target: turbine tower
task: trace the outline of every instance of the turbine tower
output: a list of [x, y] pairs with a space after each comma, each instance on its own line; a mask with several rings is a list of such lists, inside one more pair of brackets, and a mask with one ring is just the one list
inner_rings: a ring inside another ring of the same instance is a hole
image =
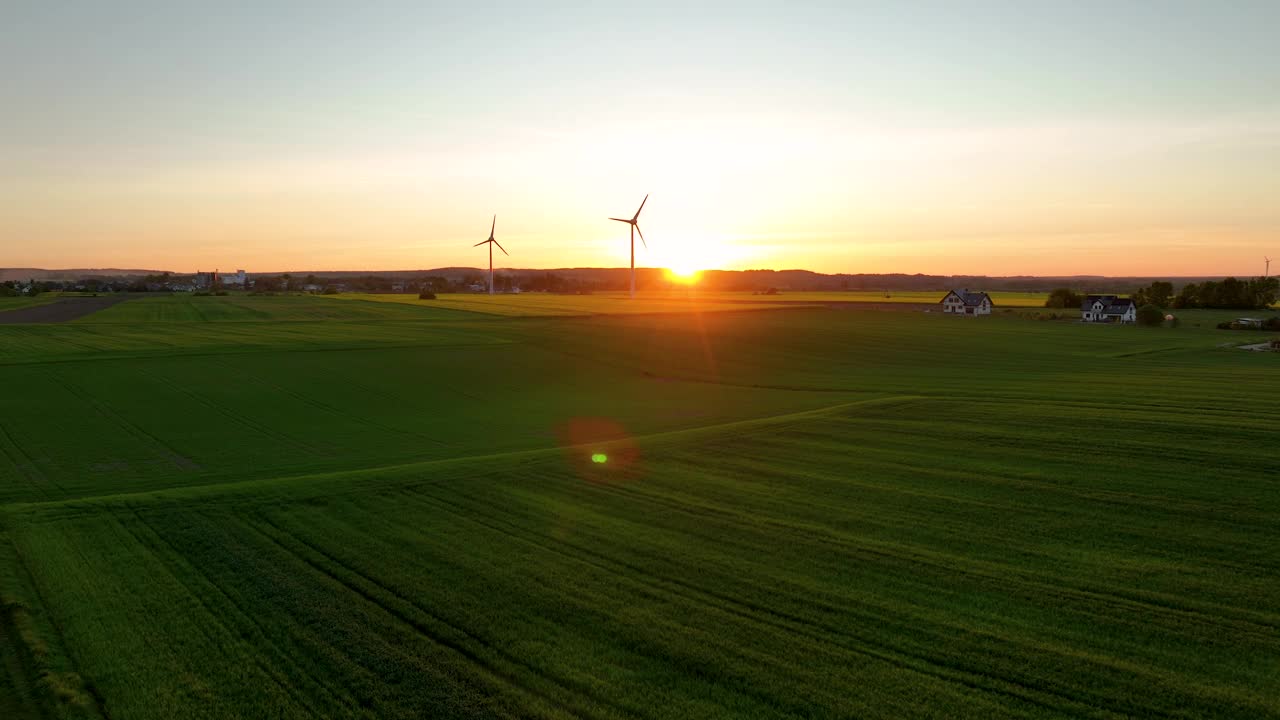
[[638, 226], [638, 218], [649, 196], [647, 193], [645, 198], [641, 205], [635, 214], [631, 219], [615, 218], [608, 218], [612, 220], [627, 223], [631, 226], [631, 237], [630, 241], [631, 261], [630, 296], [634, 300], [636, 290], [635, 271], [635, 264], [634, 241], [638, 232], [646, 250], [647, 244], [644, 239], [643, 235]]
[[506, 255], [510, 254], [494, 239], [494, 231], [496, 228], [496, 216], [495, 214], [491, 228], [491, 232], [488, 239], [472, 246], [474, 247], [485, 244], [489, 244], [489, 294], [494, 295], [493, 267], [493, 260], [492, 249], [495, 244]]
[[1271, 261], [1269, 257], [1264, 257], [1266, 265], [1266, 268], [1264, 274], [1264, 279], [1269, 277], [1269, 265]]

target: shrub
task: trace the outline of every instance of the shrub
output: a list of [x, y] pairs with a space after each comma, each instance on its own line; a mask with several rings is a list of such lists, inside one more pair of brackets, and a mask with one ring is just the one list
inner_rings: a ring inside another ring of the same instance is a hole
[[418, 299], [423, 300], [433, 300], [437, 299], [436, 294], [431, 291], [424, 291], [419, 292]]
[[1176, 328], [1180, 326], [1180, 319], [1176, 316], [1171, 316], [1168, 322], [1170, 328]]
[[1162, 309], [1152, 304], [1147, 304], [1139, 308], [1136, 312], [1136, 323], [1146, 326], [1158, 326], [1164, 322], [1164, 314]]
[[1224, 321], [1217, 324], [1216, 328], [1218, 329], [1229, 330], [1234, 328], [1234, 323], [1228, 321]]
[[1280, 331], [1280, 316], [1274, 316], [1264, 321], [1262, 326], [1264, 330]]
[[326, 286], [321, 292], [322, 295], [335, 295], [339, 293], [337, 289], [331, 286]]

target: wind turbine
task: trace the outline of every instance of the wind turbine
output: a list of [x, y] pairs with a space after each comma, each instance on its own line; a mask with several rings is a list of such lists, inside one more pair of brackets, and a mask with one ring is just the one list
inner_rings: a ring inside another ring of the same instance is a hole
[[1266, 265], [1266, 269], [1264, 274], [1264, 278], [1269, 277], [1269, 265], [1272, 260], [1268, 257], [1264, 257]]
[[496, 228], [496, 214], [493, 219], [490, 236], [487, 240], [475, 244], [473, 247], [489, 244], [489, 294], [494, 295], [493, 268], [493, 258], [492, 253], [493, 245], [497, 245], [504, 255], [510, 255], [494, 238], [494, 231]]
[[641, 205], [635, 214], [631, 219], [615, 218], [608, 218], [612, 220], [627, 223], [631, 226], [631, 237], [630, 241], [631, 257], [631, 267], [630, 295], [633, 300], [636, 292], [635, 272], [635, 265], [634, 242], [636, 234], [639, 233], [645, 248], [647, 249], [647, 244], [644, 239], [643, 235], [638, 226], [638, 218], [649, 196], [647, 193], [645, 198]]

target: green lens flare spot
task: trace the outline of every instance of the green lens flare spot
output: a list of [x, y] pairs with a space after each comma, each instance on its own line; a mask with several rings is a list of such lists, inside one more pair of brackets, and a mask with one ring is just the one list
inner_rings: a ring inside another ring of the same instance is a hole
[[594, 453], [591, 457], [592, 463], [602, 464], [607, 462], [608, 458], [606, 454], [602, 453]]

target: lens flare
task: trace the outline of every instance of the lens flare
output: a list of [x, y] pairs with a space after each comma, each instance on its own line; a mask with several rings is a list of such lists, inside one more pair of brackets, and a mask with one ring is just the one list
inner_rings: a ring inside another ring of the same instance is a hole
[[594, 453], [591, 457], [593, 463], [602, 464], [607, 462], [608, 458], [605, 453]]

